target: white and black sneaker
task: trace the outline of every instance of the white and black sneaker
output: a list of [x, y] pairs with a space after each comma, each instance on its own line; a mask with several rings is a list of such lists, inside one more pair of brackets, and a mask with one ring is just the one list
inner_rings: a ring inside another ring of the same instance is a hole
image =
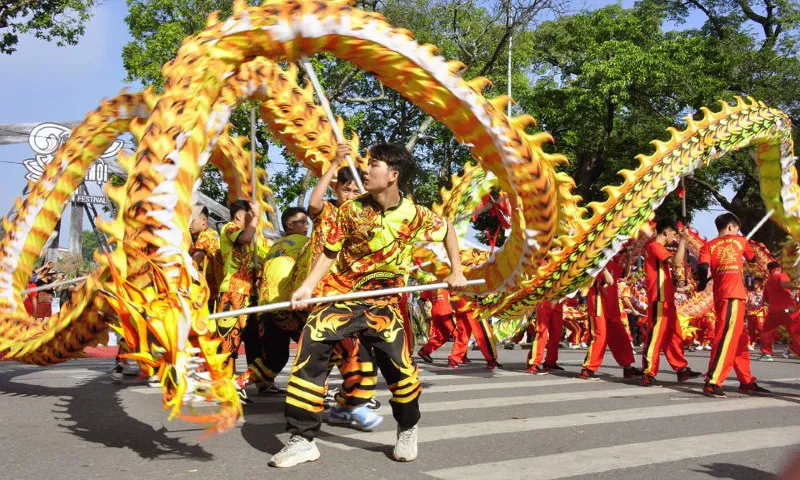
[[113, 368], [110, 375], [111, 375], [112, 380], [116, 382], [120, 382], [123, 380], [124, 374], [124, 366], [121, 364], [117, 363]]
[[269, 466], [280, 468], [288, 468], [303, 463], [315, 461], [320, 457], [320, 453], [314, 441], [310, 441], [299, 435], [292, 435], [282, 450], [273, 456], [269, 462]]
[[397, 439], [393, 454], [394, 459], [401, 462], [409, 462], [415, 460], [417, 457], [417, 424], [412, 427], [402, 431], [398, 425], [397, 434]]

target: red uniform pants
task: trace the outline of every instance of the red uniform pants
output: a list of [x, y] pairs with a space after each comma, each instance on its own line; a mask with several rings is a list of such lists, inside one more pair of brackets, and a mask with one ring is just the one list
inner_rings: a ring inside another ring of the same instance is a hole
[[741, 384], [753, 383], [756, 379], [750, 373], [750, 354], [748, 348], [748, 339], [745, 329], [745, 301], [741, 299], [723, 298], [715, 301], [715, 311], [717, 319], [716, 325], [715, 340], [712, 348], [707, 376], [707, 382], [713, 385], [721, 386], [729, 374], [732, 367], [735, 371]]
[[772, 355], [774, 343], [778, 332], [778, 328], [782, 325], [788, 329], [791, 335], [790, 350], [796, 353], [800, 352], [800, 318], [797, 316], [800, 315], [800, 311], [793, 315], [778, 309], [769, 309], [760, 337], [760, 344], [762, 353]]
[[559, 343], [562, 335], [563, 321], [563, 315], [560, 310], [540, 309], [537, 314], [535, 334], [528, 358], [528, 366], [538, 365], [542, 362], [545, 346], [547, 350], [547, 355], [545, 359], [545, 364], [557, 364]]
[[648, 310], [649, 330], [648, 338], [643, 351], [643, 374], [657, 377], [661, 352], [664, 352], [668, 362], [675, 371], [681, 370], [689, 365], [685, 358], [676, 309], [674, 303], [658, 302], [653, 302]]
[[589, 314], [589, 322], [590, 344], [582, 367], [595, 372], [602, 363], [607, 345], [611, 349], [612, 355], [619, 365], [625, 367], [631, 365], [635, 362], [634, 353], [623, 324], [619, 317], [615, 317], [604, 314], [596, 315]]
[[470, 337], [474, 335], [478, 346], [485, 359], [489, 363], [495, 363], [497, 358], [497, 354], [493, 330], [488, 320], [478, 318], [471, 312], [456, 313], [456, 324], [457, 322], [455, 341], [449, 359], [461, 364], [466, 356], [468, 344]]
[[[431, 334], [428, 341], [419, 351], [425, 354], [430, 355], [448, 341], [456, 330], [456, 322], [452, 314], [450, 315], [437, 315], [431, 316], [430, 324], [431, 328]], [[450, 360], [454, 360], [451, 355]]]

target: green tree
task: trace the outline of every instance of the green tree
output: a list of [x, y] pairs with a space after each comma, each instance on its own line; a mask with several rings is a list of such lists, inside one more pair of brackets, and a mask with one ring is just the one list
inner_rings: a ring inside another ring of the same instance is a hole
[[48, 41], [55, 41], [60, 46], [77, 44], [79, 38], [84, 34], [86, 22], [93, 16], [93, 9], [99, 2], [95, 0], [42, 0], [38, 1], [24, 0], [15, 0], [0, 4], [0, 53], [7, 54], [14, 52], [19, 39], [18, 34], [33, 33], [35, 37]]
[[[564, 17], [542, 25], [532, 32], [535, 67], [530, 74], [536, 78], [533, 87], [518, 97], [525, 110], [537, 117], [544, 129], [554, 134], [556, 141], [553, 148], [567, 155], [571, 163], [566, 169], [576, 180], [578, 192], [588, 201], [601, 200], [606, 196], [599, 187], [621, 183], [616, 171], [639, 166], [634, 156], [651, 152], [650, 139], [667, 139], [666, 127], [683, 125], [682, 117], [720, 99], [733, 100], [734, 95], [752, 95], [794, 115], [797, 110], [797, 75], [800, 71], [797, 59], [778, 50], [765, 50], [741, 23], [729, 18], [725, 20], [724, 38], [716, 35], [707, 25], [699, 29], [680, 31], [663, 31], [664, 22], [686, 17], [690, 11], [665, 8], [665, 1], [639, 1], [633, 9], [612, 6]], [[697, 173], [694, 181], [687, 181], [687, 206], [690, 214], [724, 198], [719, 191], [727, 184], [737, 189], [735, 201], [720, 203], [741, 216], [746, 229], [760, 219], [764, 212], [763, 201], [754, 201], [753, 188], [757, 188], [757, 177], [751, 161], [743, 154], [734, 154]], [[680, 200], [672, 194], [660, 209], [660, 213], [680, 217]], [[778, 240], [766, 229], [760, 239], [773, 243]], [[778, 49], [783, 44], [777, 40], [773, 45]], [[786, 89], [796, 92], [792, 98]]]
[[[420, 161], [421, 171], [413, 193], [421, 203], [429, 204], [438, 199], [438, 192], [470, 157], [468, 150], [457, 143], [449, 132], [395, 92], [384, 89], [374, 77], [330, 55], [321, 54], [312, 59], [335, 112], [346, 119], [346, 133], [357, 131], [364, 145], [382, 141], [404, 143]], [[482, 2], [467, 0], [385, 0], [355, 2], [360, 8], [382, 12], [393, 25], [412, 30], [419, 42], [436, 44], [446, 58], [460, 60], [468, 65], [466, 77], [487, 76], [496, 84], [488, 94], [505, 93], [507, 69], [507, 46], [510, 35], [524, 34], [538, 14], [561, 10], [563, 0], [493, 0]], [[204, 28], [206, 18], [210, 12], [218, 9], [222, 20], [231, 14], [230, 1], [154, 0], [129, 0], [129, 13], [126, 19], [134, 40], [125, 47], [122, 58], [130, 81], [138, 80], [159, 90], [163, 84], [160, 67], [174, 56], [184, 38]], [[281, 173], [270, 178], [280, 205], [287, 206], [313, 183], [305, 175], [305, 170], [296, 164], [283, 150], [288, 163]], [[525, 72], [531, 63], [523, 42], [515, 41], [513, 87], [524, 86], [529, 82]], [[212, 197], [226, 190], [211, 170], [207, 170], [201, 189]], [[247, 112], [239, 108], [232, 118], [235, 132], [248, 134]], [[259, 131], [259, 143], [265, 147], [270, 137], [265, 131]]]

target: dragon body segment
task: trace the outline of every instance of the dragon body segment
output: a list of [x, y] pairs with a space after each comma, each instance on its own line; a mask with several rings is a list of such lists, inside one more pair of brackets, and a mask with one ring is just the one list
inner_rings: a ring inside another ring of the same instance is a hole
[[[261, 102], [260, 113], [269, 129], [317, 176], [327, 169], [336, 149], [336, 136], [322, 109], [315, 105], [311, 88], [297, 85], [298, 69], [275, 64], [326, 51], [368, 71], [450, 129], [477, 159], [443, 196], [442, 214], [451, 220], [460, 220], [495, 185], [510, 202], [511, 235], [499, 252], [472, 251], [464, 258], [470, 278], [485, 278], [486, 284], [470, 292], [482, 314], [518, 318], [544, 298], [558, 299], [586, 285], [623, 243], [635, 235], [682, 176], [729, 151], [756, 145], [765, 199], [795, 240], [800, 234], [799, 210], [789, 122], [785, 114], [754, 101], [726, 105], [717, 114], [707, 110], [701, 122], [689, 120], [685, 131], [672, 130], [669, 142], [655, 142], [656, 154], [641, 157], [638, 171], [623, 171], [624, 184], [606, 188], [608, 200], [590, 205], [591, 218], [572, 193], [573, 179], [554, 170], [566, 157], [542, 152], [548, 133], [527, 134], [524, 129], [535, 121], [527, 115], [508, 119], [502, 111], [508, 97], [486, 100], [481, 93], [488, 80], [460, 78], [463, 65], [437, 57], [434, 46], [417, 44], [408, 31], [391, 27], [379, 14], [361, 11], [342, 1], [295, 0], [287, 2], [269, 1], [255, 8], [236, 1], [233, 15], [222, 23], [212, 15], [205, 30], [184, 41], [174, 60], [164, 66], [164, 94], [124, 94], [104, 102], [77, 128], [18, 207], [18, 216], [3, 223], [8, 233], [0, 245], [0, 354], [19, 361], [47, 364], [73, 357], [103, 334], [110, 324], [121, 331], [132, 348], [131, 356], [161, 377], [166, 408], [181, 416], [182, 395], [192, 387], [186, 379], [195, 355], [204, 358], [213, 379], [204, 391], [221, 405], [214, 415], [188, 415], [189, 419], [211, 423], [214, 431], [229, 429], [241, 413], [226, 356], [216, 354], [219, 341], [206, 334], [208, 289], [187, 253], [192, 241], [188, 229], [194, 193], [204, 165], [210, 160], [222, 173], [233, 197], [250, 198], [252, 168], [242, 140], [225, 134], [232, 109], [250, 98]], [[139, 139], [135, 156], [120, 158], [129, 175], [125, 186], [108, 191], [119, 208], [118, 218], [102, 226], [116, 247], [108, 256], [96, 256], [101, 266], [43, 330], [28, 319], [19, 294], [70, 196], [82, 181], [86, 170], [122, 132], [129, 130]], [[256, 198], [267, 206], [271, 193], [261, 170]], [[444, 269], [429, 252], [416, 255], [430, 259], [437, 274]], [[357, 151], [358, 137], [349, 143]]]

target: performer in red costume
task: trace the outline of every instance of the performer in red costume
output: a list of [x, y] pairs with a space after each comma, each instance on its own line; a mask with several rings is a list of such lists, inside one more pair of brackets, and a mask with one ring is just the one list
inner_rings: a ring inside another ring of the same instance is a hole
[[675, 290], [670, 266], [683, 265], [688, 232], [685, 228], [680, 231], [680, 239], [677, 251], [674, 256], [666, 249], [666, 245], [672, 243], [678, 235], [678, 227], [673, 219], [661, 219], [656, 226], [656, 238], [646, 246], [644, 253], [648, 300], [648, 334], [643, 353], [643, 373], [640, 385], [648, 387], [661, 385], [656, 379], [661, 351], [663, 351], [669, 363], [676, 372], [678, 381], [685, 381], [700, 376], [700, 372], [695, 372], [690, 369], [684, 355], [683, 345], [675, 302]]
[[[535, 333], [528, 359], [528, 373], [540, 375], [547, 374], [549, 370], [565, 370], [557, 364], [559, 343], [562, 335], [563, 321], [563, 302], [553, 302], [545, 299], [537, 308], [536, 313]], [[547, 354], [543, 366], [541, 364], [546, 344]]]
[[792, 291], [800, 290], [798, 286], [794, 285], [787, 274], [783, 272], [778, 262], [769, 262], [768, 267], [770, 274], [764, 290], [764, 301], [768, 306], [767, 317], [760, 336], [762, 356], [761, 361], [772, 361], [773, 347], [778, 328], [782, 325], [788, 329], [791, 335], [790, 350], [796, 354], [800, 353], [800, 312]]
[[743, 257], [749, 261], [754, 261], [755, 255], [747, 240], [740, 233], [740, 220], [731, 213], [725, 213], [715, 219], [718, 237], [705, 244], [699, 252], [698, 279], [698, 291], [704, 290], [709, 280], [713, 278], [715, 311], [717, 320], [715, 339], [712, 349], [704, 392], [707, 397], [726, 398], [722, 385], [733, 367], [740, 382], [739, 392], [747, 394], [770, 394], [769, 391], [757, 385], [755, 377], [750, 373], [750, 357], [744, 322], [746, 294], [743, 279]]
[[615, 282], [623, 276], [624, 268], [619, 262], [624, 260], [621, 253], [609, 262], [598, 275], [587, 296], [587, 308], [589, 316], [589, 326], [591, 337], [584, 363], [580, 375], [581, 379], [592, 380], [597, 379], [595, 372], [601, 365], [605, 354], [606, 346], [610, 347], [613, 356], [619, 365], [623, 367], [623, 378], [632, 378], [643, 374], [640, 370], [633, 366], [635, 359], [632, 347], [620, 315], [618, 286]]

